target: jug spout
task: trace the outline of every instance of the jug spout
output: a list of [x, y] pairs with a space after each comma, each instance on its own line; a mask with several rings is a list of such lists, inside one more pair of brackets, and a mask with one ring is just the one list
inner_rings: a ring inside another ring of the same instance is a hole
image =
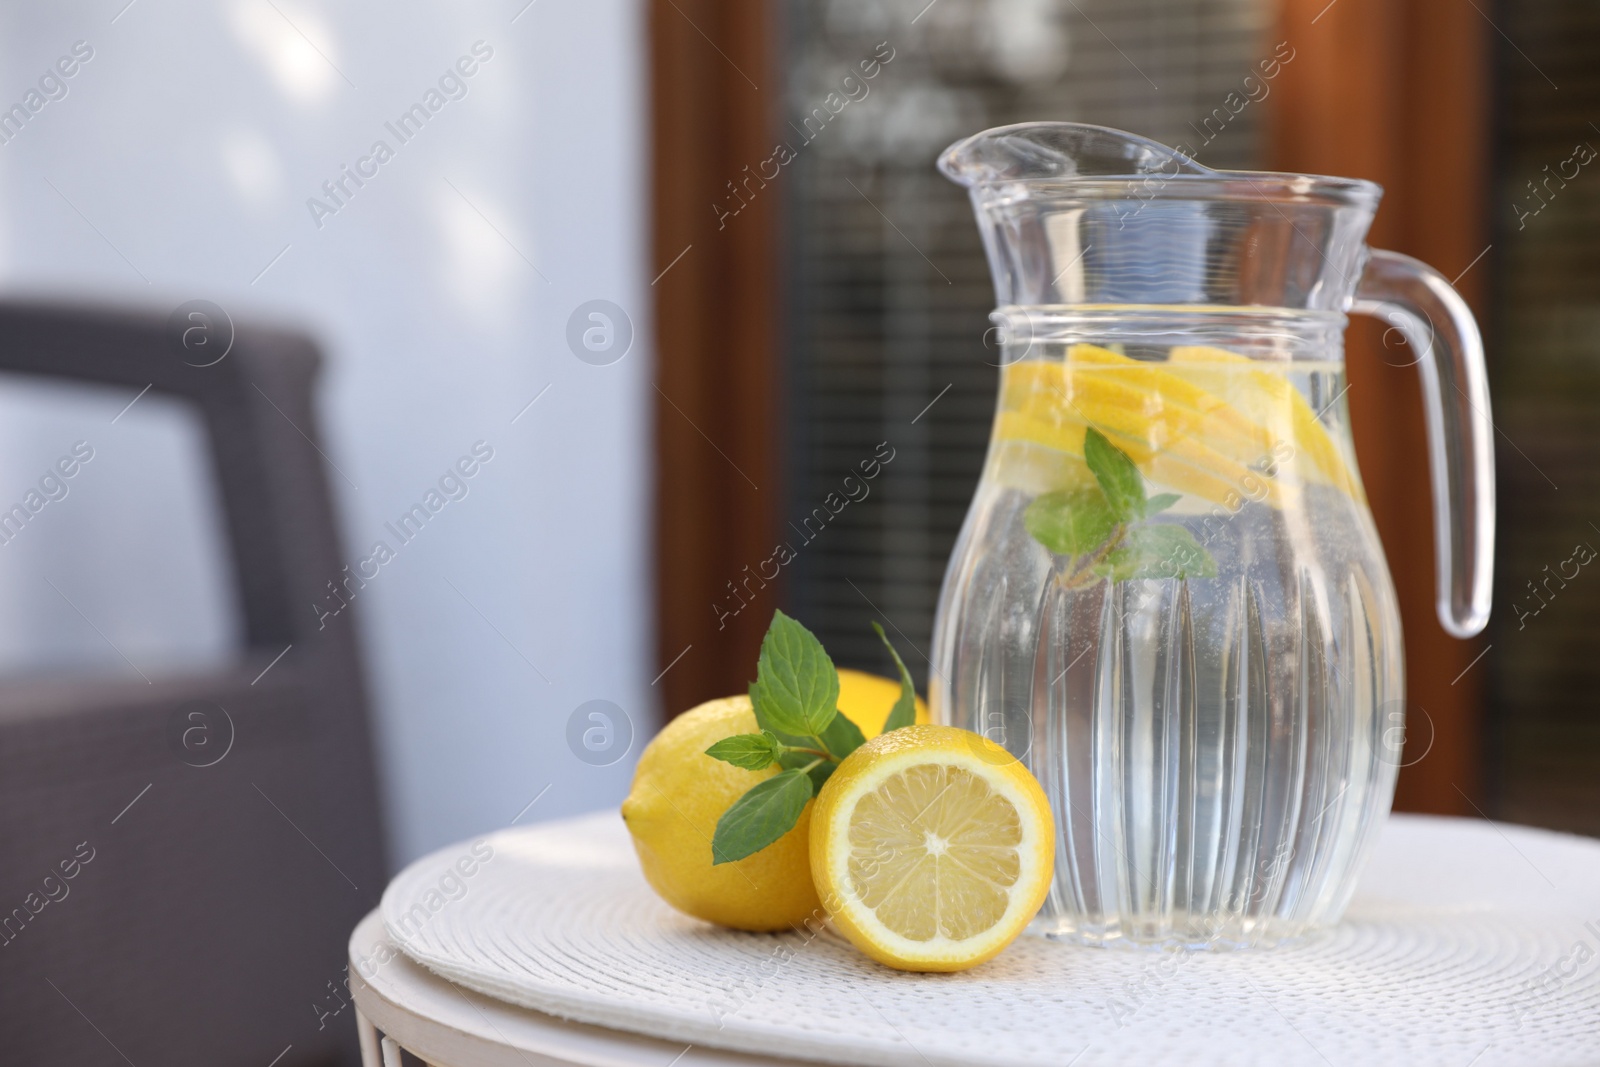
[[1127, 305], [1209, 307], [1257, 307], [1342, 314], [1351, 304], [1363, 266], [1364, 240], [1382, 189], [1363, 180], [1291, 174], [1219, 171], [1202, 166], [1180, 150], [1129, 133], [1086, 124], [1042, 122], [996, 128], [959, 141], [941, 155], [938, 166], [946, 176], [968, 188], [980, 224], [1000, 306]]
[[1096, 125], [1059, 122], [1035, 122], [995, 128], [958, 141], [941, 154], [937, 167], [950, 179], [968, 187], [995, 182], [1099, 176], [1128, 177], [1143, 175], [1214, 174], [1181, 151], [1134, 134]]

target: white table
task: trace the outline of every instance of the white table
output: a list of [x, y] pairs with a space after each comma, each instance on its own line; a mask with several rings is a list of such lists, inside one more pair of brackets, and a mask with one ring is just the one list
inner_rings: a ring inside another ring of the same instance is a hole
[[775, 1067], [803, 1062], [892, 1067], [1339, 1067], [1573, 1067], [1600, 1064], [1600, 842], [1477, 820], [1395, 816], [1386, 824], [1345, 922], [1296, 946], [1258, 952], [1151, 953], [1079, 948], [1026, 937], [993, 962], [963, 975], [910, 976], [872, 964], [832, 933], [752, 935], [718, 929], [673, 912], [646, 886], [615, 811], [504, 831], [421, 858], [392, 880], [379, 910], [362, 921], [350, 941], [350, 976], [367, 1067], [400, 1067], [400, 1047], [439, 1067], [580, 1065], [591, 1067]]
[[[375, 910], [360, 922], [350, 938], [350, 988], [353, 995], [365, 1067], [400, 1067], [399, 1049], [403, 1048], [434, 1067], [693, 1067], [797, 1067], [797, 1061], [703, 1048], [569, 1022], [490, 998], [442, 978], [397, 953], [384, 959], [384, 946], [389, 944], [380, 915]], [[366, 968], [369, 976], [363, 976], [360, 961], [385, 961]]]

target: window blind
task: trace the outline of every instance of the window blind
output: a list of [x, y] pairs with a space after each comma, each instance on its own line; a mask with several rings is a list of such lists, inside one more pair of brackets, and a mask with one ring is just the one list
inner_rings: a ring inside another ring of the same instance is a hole
[[1497, 578], [1490, 658], [1491, 779], [1498, 817], [1600, 835], [1600, 699], [1600, 561], [1583, 562], [1600, 544], [1600, 139], [1600, 67], [1593, 58], [1600, 39], [1600, 8], [1571, 0], [1542, 4], [1500, 4], [1492, 13], [1505, 36], [1496, 36], [1500, 113], [1496, 142], [1494, 298], [1489, 350], [1495, 416], [1499, 510]]
[[[893, 673], [869, 623], [880, 620], [924, 687], [938, 587], [982, 466], [998, 381], [997, 352], [985, 339], [994, 294], [966, 194], [934, 171], [934, 158], [951, 141], [994, 125], [1041, 119], [1084, 121], [1132, 130], [1190, 150], [1201, 162], [1218, 167], [1259, 167], [1262, 102], [1272, 90], [1257, 66], [1274, 53], [1266, 0], [916, 0], [906, 3], [807, 0], [787, 8], [786, 104], [792, 156], [785, 164], [787, 389], [788, 601], [842, 665]], [[881, 466], [870, 480], [860, 465], [877, 457]]]

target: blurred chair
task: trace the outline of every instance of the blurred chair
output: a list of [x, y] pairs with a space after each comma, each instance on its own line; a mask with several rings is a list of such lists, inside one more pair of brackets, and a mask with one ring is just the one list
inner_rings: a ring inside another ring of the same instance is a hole
[[80, 308], [0, 304], [0, 371], [164, 393], [194, 405], [205, 424], [246, 641], [234, 665], [207, 674], [109, 680], [68, 677], [0, 682], [0, 1058], [15, 1064], [150, 1064], [261, 1067], [360, 1062], [344, 973], [348, 932], [377, 902], [385, 877], [364, 686], [349, 611], [322, 618], [314, 608], [344, 576], [311, 397], [320, 359], [311, 341], [295, 334], [241, 327], [220, 363], [193, 367], [161, 318]]

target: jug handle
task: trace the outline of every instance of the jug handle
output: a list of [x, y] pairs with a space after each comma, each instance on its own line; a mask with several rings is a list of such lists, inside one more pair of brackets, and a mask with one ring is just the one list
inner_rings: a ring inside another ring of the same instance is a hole
[[1438, 616], [1445, 630], [1462, 639], [1483, 631], [1490, 611], [1495, 525], [1495, 475], [1493, 461], [1493, 427], [1481, 336], [1467, 304], [1440, 273], [1422, 262], [1394, 252], [1371, 249], [1351, 310], [1383, 321], [1398, 330], [1413, 350], [1422, 378], [1434, 508]]

